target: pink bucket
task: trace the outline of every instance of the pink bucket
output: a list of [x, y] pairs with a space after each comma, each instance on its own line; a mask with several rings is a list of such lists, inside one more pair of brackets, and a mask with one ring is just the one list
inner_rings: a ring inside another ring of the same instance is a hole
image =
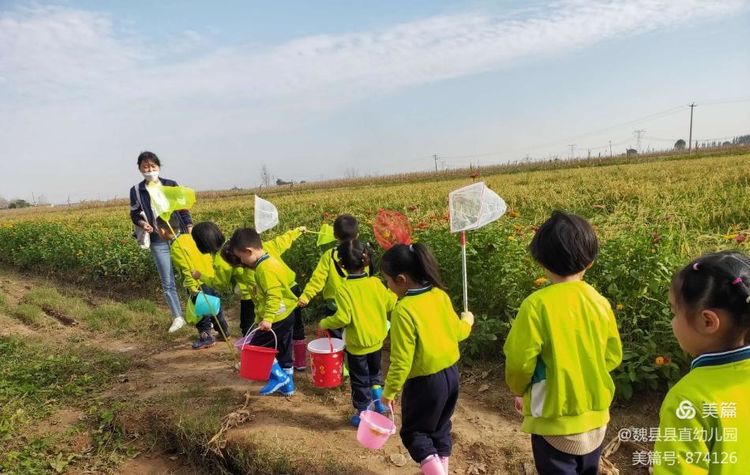
[[360, 415], [360, 422], [357, 432], [357, 439], [361, 445], [367, 448], [376, 450], [383, 447], [391, 435], [396, 434], [396, 427], [394, 419], [385, 416], [375, 411], [371, 410], [372, 402], [367, 410], [363, 411]]

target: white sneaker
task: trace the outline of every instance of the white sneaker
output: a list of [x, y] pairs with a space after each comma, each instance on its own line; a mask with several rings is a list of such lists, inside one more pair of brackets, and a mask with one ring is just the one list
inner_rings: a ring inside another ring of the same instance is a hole
[[174, 319], [173, 318], [173, 322], [168, 331], [169, 333], [173, 333], [177, 331], [183, 327], [186, 323], [186, 322], [183, 317], [178, 317]]

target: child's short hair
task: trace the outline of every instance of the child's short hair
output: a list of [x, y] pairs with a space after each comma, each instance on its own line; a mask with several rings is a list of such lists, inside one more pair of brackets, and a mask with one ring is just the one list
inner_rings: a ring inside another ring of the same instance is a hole
[[240, 260], [236, 257], [235, 252], [249, 248], [262, 249], [263, 247], [262, 241], [258, 232], [253, 228], [242, 228], [236, 230], [221, 251], [222, 258], [231, 265], [236, 266], [240, 265]]
[[209, 254], [214, 254], [220, 251], [225, 241], [225, 237], [216, 224], [212, 222], [202, 222], [197, 224], [193, 227], [192, 236], [200, 253]]
[[143, 161], [150, 161], [154, 163], [158, 166], [161, 167], [160, 161], [158, 157], [155, 153], [149, 151], [145, 151], [140, 153], [138, 157], [137, 162], [139, 168]]
[[576, 274], [588, 268], [595, 260], [598, 254], [599, 245], [595, 232], [587, 220], [577, 215], [560, 211], [554, 211], [551, 216], [536, 232], [530, 244], [529, 249], [533, 258], [542, 266], [555, 274], [562, 276], [568, 276]]
[[370, 257], [367, 245], [356, 239], [344, 241], [337, 247], [337, 253], [342, 266], [348, 273], [361, 270], [370, 264]]
[[725, 310], [740, 328], [750, 328], [750, 258], [741, 252], [731, 251], [724, 251], [702, 256], [689, 264], [674, 275], [672, 282], [672, 290], [676, 303], [692, 314], [708, 308]]
[[335, 220], [333, 225], [334, 235], [339, 241], [343, 241], [353, 239], [357, 237], [359, 232], [358, 229], [358, 222], [356, 218], [349, 214], [340, 214]]

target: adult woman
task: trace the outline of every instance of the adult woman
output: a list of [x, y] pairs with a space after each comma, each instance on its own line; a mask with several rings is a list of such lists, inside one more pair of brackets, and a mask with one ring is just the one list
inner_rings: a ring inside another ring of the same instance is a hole
[[[151, 204], [149, 190], [161, 186], [177, 186], [175, 181], [159, 177], [161, 163], [156, 154], [145, 150], [138, 156], [137, 165], [145, 180], [130, 188], [130, 216], [133, 223], [149, 234], [150, 250], [159, 273], [165, 298], [172, 314], [173, 322], [169, 329], [170, 333], [179, 330], [186, 323], [182, 315], [182, 310], [176, 287], [175, 280], [170, 254], [170, 247], [169, 242], [163, 239], [157, 231], [156, 219]], [[188, 210], [182, 210], [174, 213], [170, 219], [170, 223], [179, 228], [179, 232], [185, 232], [190, 233], [192, 229], [192, 219]]]

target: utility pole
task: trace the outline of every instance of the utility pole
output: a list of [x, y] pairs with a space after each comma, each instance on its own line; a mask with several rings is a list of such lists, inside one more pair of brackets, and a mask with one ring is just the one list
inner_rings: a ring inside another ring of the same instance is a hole
[[633, 132], [636, 137], [637, 143], [637, 147], [638, 153], [641, 153], [641, 138], [642, 134], [646, 131], [643, 129], [638, 129], [640, 130], [636, 130]]
[[576, 144], [569, 144], [568, 147], [570, 147], [570, 159], [573, 159], [575, 147], [576, 147]]
[[612, 142], [613, 141], [609, 140], [609, 147], [610, 153], [610, 157], [611, 159], [613, 155], [612, 150]]
[[693, 110], [695, 106], [695, 103], [692, 103], [689, 105], [690, 109], [690, 117], [689, 138], [688, 143], [689, 147], [688, 152], [690, 155], [692, 148], [692, 141], [693, 119]]
[[435, 172], [438, 172], [438, 158], [437, 154], [434, 154], [433, 156], [435, 164]]

